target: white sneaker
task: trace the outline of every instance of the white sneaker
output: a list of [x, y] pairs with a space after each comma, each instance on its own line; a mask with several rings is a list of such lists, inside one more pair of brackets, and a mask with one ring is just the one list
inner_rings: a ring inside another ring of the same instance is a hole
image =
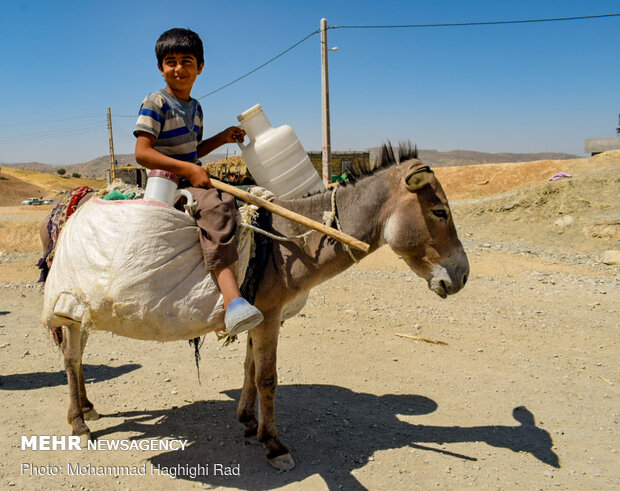
[[225, 328], [227, 336], [235, 336], [241, 333], [249, 330], [255, 327], [263, 321], [264, 317], [262, 313], [254, 306], [242, 297], [237, 297], [230, 302], [226, 310], [225, 317]]

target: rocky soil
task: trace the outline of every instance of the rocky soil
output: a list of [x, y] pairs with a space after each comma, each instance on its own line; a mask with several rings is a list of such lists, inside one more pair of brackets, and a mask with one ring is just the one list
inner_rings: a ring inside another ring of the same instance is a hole
[[[38, 320], [43, 296], [33, 264], [39, 255], [29, 241], [4, 245], [0, 266], [0, 484], [22, 489], [170, 489], [220, 488], [225, 489], [414, 489], [443, 488], [606, 489], [620, 486], [618, 451], [618, 383], [620, 289], [619, 268], [608, 252], [620, 250], [617, 221], [619, 217], [619, 161], [555, 182], [540, 179], [523, 188], [505, 187], [498, 193], [461, 199], [447, 183], [457, 226], [470, 260], [472, 276], [462, 293], [442, 301], [386, 247], [313, 291], [303, 312], [283, 326], [280, 339], [277, 413], [280, 436], [289, 445], [297, 466], [291, 471], [279, 474], [267, 464], [262, 447], [244, 444], [235, 411], [242, 380], [245, 339], [225, 348], [212, 336], [202, 345], [199, 384], [193, 351], [186, 343], [141, 342], [97, 332], [91, 337], [84, 360], [87, 389], [102, 419], [88, 423], [98, 440], [188, 439], [186, 450], [74, 451], [21, 451], [21, 435], [68, 435], [66, 416], [68, 397], [62, 358]], [[198, 467], [209, 469], [209, 475], [168, 477], [150, 469]], [[121, 476], [113, 466], [145, 466], [147, 476]], [[68, 475], [76, 465], [104, 468], [106, 475]], [[0, 212], [0, 222], [18, 224], [19, 209]], [[474, 194], [480, 182], [462, 177], [463, 192]], [[39, 473], [58, 468], [58, 475], [30, 475], [35, 467]]]

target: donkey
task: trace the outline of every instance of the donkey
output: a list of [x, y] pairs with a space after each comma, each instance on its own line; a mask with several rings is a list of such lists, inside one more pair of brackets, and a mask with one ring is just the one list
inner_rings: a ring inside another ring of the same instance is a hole
[[[324, 211], [334, 209], [343, 232], [369, 244], [371, 253], [386, 243], [419, 276], [426, 280], [431, 291], [444, 298], [459, 291], [466, 283], [469, 272], [468, 260], [457, 234], [448, 202], [441, 186], [431, 169], [418, 160], [417, 150], [409, 145], [400, 146], [396, 154], [390, 145], [385, 145], [374, 169], [354, 169], [350, 181], [320, 193], [294, 200], [275, 200], [275, 203], [315, 220], [322, 221]], [[237, 412], [238, 419], [245, 427], [245, 438], [258, 440], [266, 449], [269, 463], [279, 470], [292, 469], [295, 465], [288, 449], [278, 438], [275, 416], [275, 398], [277, 386], [276, 356], [279, 331], [283, 322], [301, 310], [312, 288], [345, 270], [366, 254], [348, 250], [342, 244], [317, 233], [312, 233], [303, 241], [273, 242], [256, 291], [255, 305], [264, 313], [264, 321], [248, 333], [244, 371], [244, 381]], [[62, 344], [70, 394], [68, 417], [74, 435], [90, 438], [90, 431], [85, 421], [99, 418], [86, 393], [82, 369], [82, 356], [89, 333], [78, 324], [69, 322], [64, 327]], [[273, 215], [273, 232], [283, 236], [295, 236], [304, 232], [302, 226]], [[199, 333], [182, 332], [176, 339], [190, 339], [220, 327], [209, 326]], [[170, 331], [162, 338], [161, 330], [152, 340], [172, 339]], [[93, 325], [94, 330], [114, 330], [107, 325]], [[57, 257], [52, 267], [63, 267]], [[257, 418], [255, 410], [257, 397], [259, 409]]]

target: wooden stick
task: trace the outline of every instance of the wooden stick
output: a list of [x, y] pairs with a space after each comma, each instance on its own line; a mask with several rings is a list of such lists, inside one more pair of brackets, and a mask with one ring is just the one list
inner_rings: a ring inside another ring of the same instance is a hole
[[416, 336], [413, 336], [404, 334], [394, 333], [397, 337], [398, 336], [419, 341], [421, 341], [434, 344], [447, 345], [448, 343], [442, 341], [438, 341], [420, 337]]
[[324, 234], [349, 246], [358, 250], [368, 253], [370, 248], [369, 244], [360, 241], [336, 229], [330, 228], [323, 224], [301, 215], [247, 192], [212, 178], [211, 182], [214, 188], [228, 193], [244, 201], [266, 209], [271, 212], [302, 225], [306, 227]]

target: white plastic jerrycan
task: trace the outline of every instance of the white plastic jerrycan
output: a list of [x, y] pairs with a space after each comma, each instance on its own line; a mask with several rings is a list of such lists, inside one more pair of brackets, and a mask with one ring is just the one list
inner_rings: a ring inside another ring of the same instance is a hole
[[250, 141], [247, 145], [239, 143], [244, 161], [258, 185], [266, 188], [280, 198], [285, 199], [291, 199], [301, 197], [310, 193], [324, 191], [325, 187], [319, 175], [314, 168], [307, 154], [297, 137], [293, 129], [288, 125], [273, 128], [259, 103], [238, 116], [241, 128], [244, 129]]
[[150, 171], [144, 195], [144, 200], [155, 200], [173, 206], [178, 196], [182, 195], [187, 198], [186, 210], [194, 204], [194, 200], [192, 195], [188, 190], [182, 189], [178, 189], [179, 178], [173, 173], [168, 171], [156, 169]]

